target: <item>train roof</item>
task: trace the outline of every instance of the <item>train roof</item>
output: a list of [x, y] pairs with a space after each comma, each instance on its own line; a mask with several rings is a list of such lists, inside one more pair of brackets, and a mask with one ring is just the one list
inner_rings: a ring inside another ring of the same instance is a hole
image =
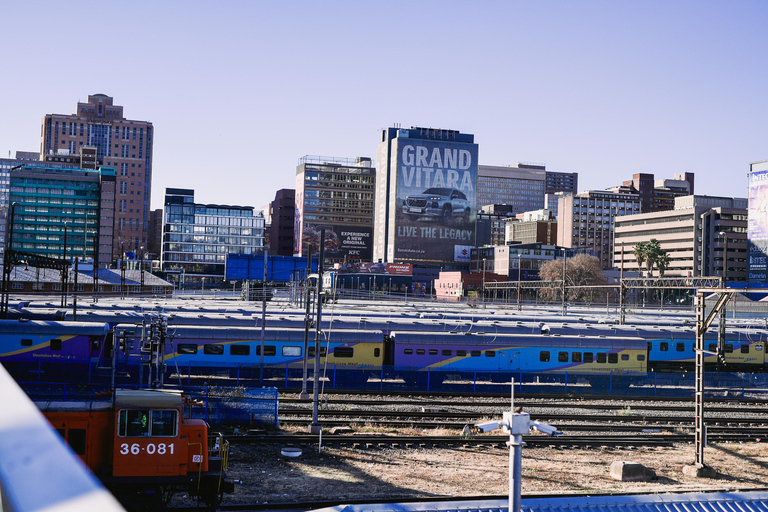
[[394, 334], [397, 345], [407, 344], [432, 345], [494, 346], [500, 345], [507, 346], [570, 347], [613, 348], [617, 347], [643, 350], [647, 348], [647, 343], [645, 339], [634, 337], [613, 337], [576, 335], [568, 336], [553, 335], [505, 334], [495, 334], [491, 333], [475, 334], [416, 332], [407, 331]]
[[77, 335], [104, 336], [110, 327], [105, 323], [75, 322], [42, 321], [38, 320], [0, 320], [0, 334], [27, 334], [25, 333], [60, 335], [66, 335], [70, 334]]
[[178, 407], [183, 404], [182, 397], [182, 393], [180, 390], [158, 389], [143, 389], [139, 390], [117, 389], [115, 396], [115, 404], [119, 407], [144, 407], [148, 408], [171, 407]]

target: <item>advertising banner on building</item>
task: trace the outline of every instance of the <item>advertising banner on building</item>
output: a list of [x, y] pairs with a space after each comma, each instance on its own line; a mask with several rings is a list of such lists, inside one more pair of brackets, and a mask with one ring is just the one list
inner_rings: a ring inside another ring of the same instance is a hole
[[325, 258], [333, 260], [338, 260], [346, 257], [363, 260], [370, 260], [372, 256], [372, 241], [373, 235], [372, 228], [351, 225], [343, 226], [324, 225], [305, 223], [302, 234], [302, 244], [305, 249], [311, 245], [313, 255], [317, 255], [319, 251], [321, 233], [321, 229], [325, 227]]
[[752, 164], [752, 171], [749, 175], [748, 234], [748, 275], [749, 281], [768, 282], [768, 162], [761, 162], [764, 165]]
[[393, 154], [396, 158], [396, 199], [394, 215], [395, 223], [394, 260], [412, 260], [454, 262], [456, 255], [456, 246], [468, 246], [474, 243], [475, 235], [477, 167], [478, 146], [474, 144], [403, 138], [397, 138], [393, 143]]
[[294, 237], [294, 243], [293, 252], [294, 256], [303, 256], [302, 251], [302, 244], [304, 211], [304, 194], [305, 190], [303, 173], [297, 173], [296, 177], [295, 190]]

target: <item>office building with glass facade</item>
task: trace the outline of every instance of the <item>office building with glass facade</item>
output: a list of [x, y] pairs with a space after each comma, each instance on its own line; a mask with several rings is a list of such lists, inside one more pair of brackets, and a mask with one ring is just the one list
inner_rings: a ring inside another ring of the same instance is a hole
[[263, 252], [265, 220], [260, 211], [256, 216], [253, 207], [195, 203], [194, 198], [194, 190], [166, 188], [163, 217], [163, 237], [161, 261], [162, 270], [168, 273], [169, 280], [178, 283], [183, 282], [188, 284], [201, 283], [221, 284], [224, 279], [227, 254], [258, 254]]

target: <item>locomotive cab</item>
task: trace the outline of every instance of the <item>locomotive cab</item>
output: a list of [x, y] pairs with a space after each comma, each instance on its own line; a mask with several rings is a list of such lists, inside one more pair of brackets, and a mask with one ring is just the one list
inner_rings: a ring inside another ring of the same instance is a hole
[[183, 404], [180, 392], [143, 390], [135, 391], [121, 390], [116, 393], [115, 404], [115, 420], [116, 430], [113, 449], [113, 476], [183, 476], [188, 474], [208, 471], [207, 426], [203, 420], [195, 419], [187, 419], [183, 417]]

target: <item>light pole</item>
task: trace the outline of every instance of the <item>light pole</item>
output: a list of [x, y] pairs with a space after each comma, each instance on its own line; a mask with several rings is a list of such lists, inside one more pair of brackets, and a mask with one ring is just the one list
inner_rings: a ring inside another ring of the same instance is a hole
[[563, 263], [562, 286], [562, 316], [567, 316], [566, 288], [566, 250], [567, 249], [563, 248]]
[[206, 277], [202, 277], [201, 279], [202, 281], [202, 285], [201, 296], [205, 297], [204, 296], [205, 288], [204, 290], [205, 282]]
[[[726, 327], [726, 304], [721, 308], [720, 312], [718, 328], [718, 351], [717, 364], [718, 370], [722, 370], [722, 362], [724, 358]], [[724, 231], [720, 231], [719, 234], [723, 239], [723, 268], [722, 273], [721, 288], [726, 288], [727, 268], [727, 233]]]
[[145, 255], [144, 250], [144, 246], [141, 246], [140, 249], [140, 269], [139, 267], [140, 273], [141, 292], [143, 295], [144, 291], [144, 278], [143, 263]]
[[518, 280], [517, 295], [517, 299], [518, 311], [521, 311], [521, 283], [522, 275], [521, 258], [521, 254], [522, 253], [518, 252]]
[[485, 283], [486, 263], [486, 259], [484, 256], [483, 260], [483, 264], [482, 285], [481, 289], [483, 305], [485, 308], [485, 293], [484, 295]]

